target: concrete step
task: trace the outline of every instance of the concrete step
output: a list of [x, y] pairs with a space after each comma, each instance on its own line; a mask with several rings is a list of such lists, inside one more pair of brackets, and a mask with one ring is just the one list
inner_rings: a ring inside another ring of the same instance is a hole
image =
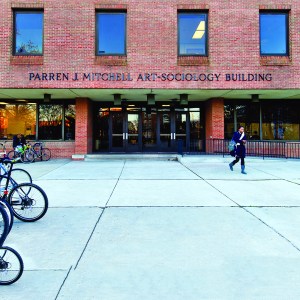
[[167, 153], [149, 153], [145, 154], [143, 153], [139, 154], [131, 153], [132, 154], [124, 153], [118, 153], [114, 154], [108, 153], [110, 154], [88, 154], [84, 156], [84, 160], [86, 161], [103, 160], [109, 160], [107, 159], [116, 160], [177, 160], [177, 154]]

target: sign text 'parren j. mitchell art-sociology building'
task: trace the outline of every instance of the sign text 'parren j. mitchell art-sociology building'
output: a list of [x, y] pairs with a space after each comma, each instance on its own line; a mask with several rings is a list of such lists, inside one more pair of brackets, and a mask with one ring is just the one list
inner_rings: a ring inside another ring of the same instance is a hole
[[298, 142], [300, 138], [300, 2], [296, 0], [244, 0], [238, 1], [204, 0], [168, 0], [160, 1], [134, 0], [66, 0], [1, 0], [0, 13], [0, 139], [10, 139], [17, 133], [23, 133], [27, 140], [42, 140], [52, 150], [56, 157], [81, 157], [89, 153], [132, 152], [177, 152], [178, 140], [183, 141], [183, 150], [207, 151], [207, 140], [230, 139], [234, 130], [240, 125], [244, 126], [250, 140]]

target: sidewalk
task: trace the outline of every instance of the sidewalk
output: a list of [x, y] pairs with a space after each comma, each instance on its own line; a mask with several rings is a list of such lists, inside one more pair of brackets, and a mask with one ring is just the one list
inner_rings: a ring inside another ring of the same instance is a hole
[[25, 268], [22, 278], [14, 285], [0, 288], [0, 300], [17, 300], [25, 298], [43, 300], [65, 299], [76, 300], [143, 300], [256, 299], [300, 299], [300, 160], [246, 158], [246, 175], [240, 174], [240, 164], [231, 172], [228, 167], [231, 158], [208, 156], [182, 157], [179, 161], [133, 160], [86, 161], [56, 160], [17, 166], [23, 167], [31, 173], [35, 183], [43, 187], [49, 198], [50, 208], [45, 217], [36, 223], [23, 223], [16, 220], [11, 233], [5, 244], [14, 247], [23, 257]]

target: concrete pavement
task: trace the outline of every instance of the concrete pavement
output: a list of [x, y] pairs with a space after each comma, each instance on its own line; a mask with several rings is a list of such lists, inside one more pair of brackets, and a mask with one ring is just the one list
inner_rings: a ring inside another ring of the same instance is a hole
[[36, 223], [26, 224], [16, 220], [12, 231], [5, 244], [14, 247], [23, 257], [25, 268], [22, 278], [12, 286], [0, 287], [0, 300], [37, 299], [45, 300], [64, 299], [86, 300], [95, 299], [108, 300], [165, 299], [300, 299], [300, 161], [296, 160], [246, 158], [248, 175], [241, 175], [237, 165], [232, 173], [227, 166], [231, 159], [214, 156], [179, 157], [180, 161], [148, 160], [111, 160], [85, 161], [55, 160], [19, 166], [30, 171], [35, 183], [43, 187], [49, 197], [50, 207], [46, 216]]

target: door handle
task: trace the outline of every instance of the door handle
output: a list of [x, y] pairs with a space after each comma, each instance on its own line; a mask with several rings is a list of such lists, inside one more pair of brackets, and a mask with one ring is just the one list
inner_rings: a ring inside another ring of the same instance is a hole
[[123, 133], [123, 140], [125, 140], [125, 133]]
[[173, 133], [174, 137], [174, 140], [176, 140], [176, 133]]
[[125, 139], [128, 140], [128, 133], [125, 134]]

